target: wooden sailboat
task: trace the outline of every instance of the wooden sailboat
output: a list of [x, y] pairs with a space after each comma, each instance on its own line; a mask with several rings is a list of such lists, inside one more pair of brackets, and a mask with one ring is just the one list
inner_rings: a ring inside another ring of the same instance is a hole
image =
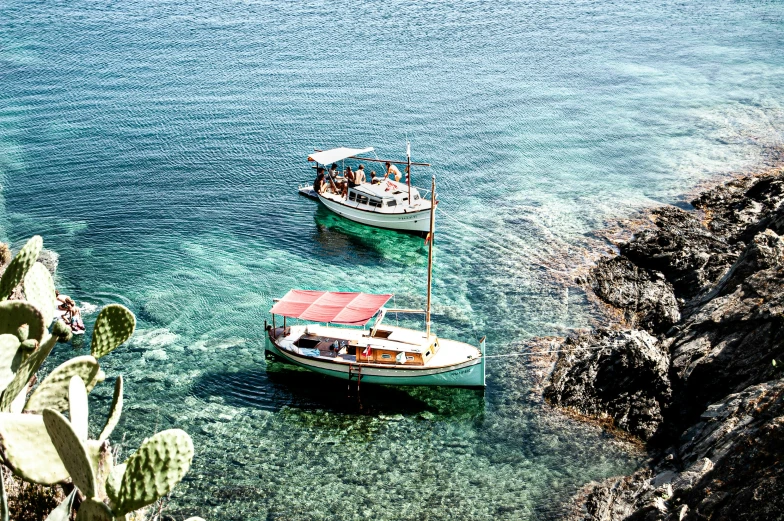
[[[272, 324], [266, 326], [269, 339], [266, 350], [286, 362], [329, 376], [370, 384], [485, 387], [484, 338], [476, 346], [453, 340], [440, 338], [431, 332], [431, 298], [435, 208], [435, 204], [431, 206], [429, 218], [430, 236], [428, 252], [427, 304], [425, 310], [405, 309], [388, 309], [384, 307], [393, 295], [299, 290], [291, 290], [283, 298], [276, 300], [271, 310]], [[386, 313], [425, 313], [425, 332], [383, 324]], [[308, 324], [287, 325], [287, 319], [302, 319]], [[431, 193], [435, 193], [435, 181], [433, 177]], [[376, 317], [369, 330], [367, 325]], [[282, 317], [282, 324], [278, 324], [278, 317]]]

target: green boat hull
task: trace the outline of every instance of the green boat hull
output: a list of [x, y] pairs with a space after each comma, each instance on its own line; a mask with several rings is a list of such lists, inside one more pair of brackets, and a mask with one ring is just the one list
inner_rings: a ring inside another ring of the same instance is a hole
[[[376, 373], [382, 371], [386, 374], [372, 374], [368, 372], [374, 370], [364, 368], [361, 377], [361, 384], [373, 384], [399, 386], [439, 386], [481, 388], [485, 388], [485, 375], [484, 356], [469, 363], [461, 364], [453, 369], [441, 370], [391, 369], [375, 370]], [[357, 380], [357, 364], [349, 372], [347, 366], [336, 369], [328, 367], [329, 362], [319, 362], [315, 359], [310, 359], [287, 353], [280, 349], [272, 341], [267, 341], [265, 347], [267, 351], [282, 361], [328, 376], [348, 380]]]

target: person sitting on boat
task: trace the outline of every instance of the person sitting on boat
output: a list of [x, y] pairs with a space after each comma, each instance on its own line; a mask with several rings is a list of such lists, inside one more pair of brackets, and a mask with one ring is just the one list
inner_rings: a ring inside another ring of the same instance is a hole
[[338, 175], [338, 165], [335, 163], [333, 163], [330, 168], [329, 171], [329, 176], [334, 180]]
[[60, 294], [59, 291], [55, 290], [57, 305], [58, 309], [64, 311], [68, 309], [68, 301], [71, 300], [69, 296]]
[[356, 172], [354, 172], [354, 181], [356, 185], [361, 185], [361, 184], [366, 182], [366, 177], [364, 167], [364, 165], [360, 164]]
[[316, 193], [322, 193], [326, 185], [325, 179], [324, 168], [322, 167], [318, 167], [317, 172], [317, 176], [313, 184], [313, 188]]
[[343, 186], [342, 194], [344, 198], [347, 197], [348, 188], [358, 186], [355, 182], [355, 175], [350, 166], [349, 165], [346, 169], [344, 176], [345, 176], [345, 182]]
[[402, 176], [402, 175], [398, 168], [394, 164], [393, 166], [388, 160], [385, 164], [386, 168], [386, 173], [383, 179], [387, 179], [393, 175], [394, 181], [399, 182]]
[[370, 176], [370, 180], [371, 184], [376, 184], [380, 183], [381, 179], [377, 177], [375, 171], [371, 171]]

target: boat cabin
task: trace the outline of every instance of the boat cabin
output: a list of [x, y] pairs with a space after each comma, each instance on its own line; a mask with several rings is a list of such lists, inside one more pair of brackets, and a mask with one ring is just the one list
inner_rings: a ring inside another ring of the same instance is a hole
[[[403, 189], [403, 186], [396, 184], [386, 182], [375, 185], [365, 184], [348, 189], [347, 200], [347, 204], [357, 207], [367, 207], [367, 209], [386, 209], [397, 210], [398, 207], [405, 206], [409, 206], [408, 189]], [[412, 187], [411, 192], [411, 196], [412, 206], [416, 206], [418, 202], [422, 200], [417, 189]]]

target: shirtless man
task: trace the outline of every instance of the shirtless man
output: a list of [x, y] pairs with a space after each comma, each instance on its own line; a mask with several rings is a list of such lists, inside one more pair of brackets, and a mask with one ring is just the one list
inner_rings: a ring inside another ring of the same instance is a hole
[[399, 170], [396, 166], [391, 164], [390, 162], [386, 162], [385, 165], [387, 170], [384, 179], [388, 179], [390, 176], [394, 176], [394, 181], [399, 182], [402, 176], [401, 172]]
[[360, 164], [357, 170], [354, 174], [354, 181], [356, 185], [359, 185], [366, 182], [366, 177], [364, 169], [364, 165]]

